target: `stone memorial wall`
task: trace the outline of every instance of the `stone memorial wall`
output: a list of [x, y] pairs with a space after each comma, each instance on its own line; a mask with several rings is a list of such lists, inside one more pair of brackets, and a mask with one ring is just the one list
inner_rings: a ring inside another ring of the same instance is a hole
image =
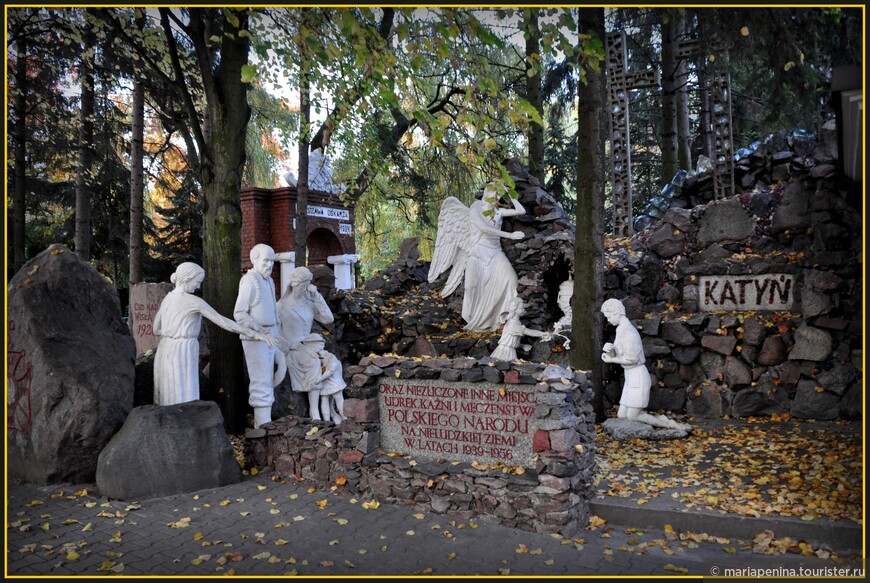
[[276, 479], [301, 478], [349, 495], [372, 497], [381, 502], [406, 505], [463, 519], [487, 514], [508, 527], [573, 536], [587, 525], [593, 486], [595, 432], [591, 385], [586, 374], [554, 365], [490, 360], [386, 357], [364, 357], [358, 365], [346, 367], [345, 413], [348, 418], [338, 426], [294, 416], [283, 417], [265, 425], [266, 437], [246, 439], [246, 458], [250, 464], [273, 471]]
[[453, 460], [495, 463], [533, 467], [532, 438], [537, 427], [534, 416], [536, 399], [535, 386], [499, 386], [488, 383], [469, 384], [436, 380], [406, 381], [384, 378], [378, 384], [382, 447], [387, 450], [429, 459], [441, 459], [447, 457]]

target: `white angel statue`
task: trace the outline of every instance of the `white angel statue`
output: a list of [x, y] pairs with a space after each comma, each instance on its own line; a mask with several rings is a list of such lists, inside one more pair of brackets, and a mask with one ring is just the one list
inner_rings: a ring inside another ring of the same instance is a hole
[[500, 315], [510, 311], [512, 302], [517, 296], [517, 274], [501, 248], [501, 238], [520, 240], [525, 236], [522, 231], [507, 232], [500, 230], [503, 218], [507, 216], [523, 215], [526, 211], [517, 199], [512, 199], [513, 208], [499, 208], [497, 192], [489, 184], [484, 190], [482, 199], [474, 202], [470, 208], [454, 197], [449, 197], [443, 202], [439, 216], [436, 242], [428, 277], [429, 283], [433, 282], [449, 268], [453, 268], [441, 293], [442, 297], [450, 296], [464, 278], [464, 294], [461, 314], [466, 323], [464, 329], [470, 331], [498, 330], [503, 321]]

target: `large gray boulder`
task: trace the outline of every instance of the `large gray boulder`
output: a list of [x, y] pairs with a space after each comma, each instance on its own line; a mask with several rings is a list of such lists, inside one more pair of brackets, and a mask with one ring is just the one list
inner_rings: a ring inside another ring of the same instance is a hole
[[217, 403], [210, 401], [193, 401], [186, 403], [166, 406], [148, 405], [134, 408], [121, 429], [100, 453], [96, 474], [96, 485], [101, 495], [124, 500], [137, 500], [195, 491], [239, 482], [242, 478], [241, 469], [233, 454], [232, 445], [224, 429], [223, 418]]
[[8, 285], [8, 469], [10, 478], [44, 485], [65, 482], [93, 482], [99, 453], [123, 423], [133, 404], [134, 380], [134, 342], [122, 316], [117, 290], [89, 264], [63, 245], [54, 244], [25, 264]]

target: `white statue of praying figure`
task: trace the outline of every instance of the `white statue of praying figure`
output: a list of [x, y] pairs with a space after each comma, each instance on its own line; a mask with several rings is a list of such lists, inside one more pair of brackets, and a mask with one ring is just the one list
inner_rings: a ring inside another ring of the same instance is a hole
[[651, 415], [645, 411], [649, 401], [651, 379], [645, 363], [645, 357], [641, 337], [637, 330], [626, 316], [624, 306], [619, 299], [608, 299], [602, 304], [601, 311], [611, 325], [616, 326], [616, 335], [613, 343], [604, 343], [601, 359], [605, 362], [621, 364], [624, 370], [625, 380], [616, 417], [637, 420], [652, 426], [688, 431], [692, 426], [679, 423], [662, 415]]
[[194, 263], [186, 262], [179, 265], [170, 278], [176, 286], [163, 300], [155, 317], [153, 329], [155, 335], [160, 337], [154, 360], [154, 405], [172, 405], [200, 399], [199, 372], [199, 337], [203, 317], [231, 332], [274, 345], [275, 341], [259, 332], [240, 325], [234, 321], [221, 315], [204, 300], [193, 294], [203, 282], [205, 274], [203, 268]]
[[526, 214], [518, 199], [512, 199], [512, 208], [501, 208], [498, 203], [499, 196], [491, 184], [486, 186], [481, 197], [468, 208], [456, 197], [448, 197], [442, 205], [439, 216], [436, 242], [428, 277], [428, 282], [434, 282], [443, 272], [452, 267], [452, 271], [441, 293], [441, 297], [449, 296], [464, 279], [464, 294], [461, 314], [466, 323], [464, 329], [470, 331], [497, 330], [502, 322], [502, 315], [510, 311], [512, 302], [517, 296], [517, 274], [502, 249], [501, 239], [520, 240], [525, 236], [522, 231], [506, 232], [501, 230], [502, 218]]

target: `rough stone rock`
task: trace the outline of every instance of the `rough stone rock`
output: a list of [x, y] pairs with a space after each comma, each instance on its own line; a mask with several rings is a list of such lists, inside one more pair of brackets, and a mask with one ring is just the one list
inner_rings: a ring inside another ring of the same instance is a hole
[[763, 323], [758, 318], [752, 317], [743, 321], [743, 342], [750, 345], [760, 345], [766, 336], [766, 329]]
[[724, 378], [724, 358], [722, 355], [707, 351], [702, 351], [700, 358], [700, 363], [705, 375], [706, 379], [715, 379]]
[[862, 383], [856, 382], [846, 391], [839, 405], [839, 413], [842, 418], [849, 419], [855, 419], [860, 417], [862, 413], [863, 397]]
[[690, 346], [686, 347], [679, 347], [674, 349], [673, 352], [674, 357], [679, 364], [686, 365], [690, 364], [697, 359], [701, 352], [701, 348], [696, 346]]
[[642, 340], [645, 358], [650, 359], [659, 356], [670, 354], [670, 348], [665, 340], [661, 338], [643, 337]]
[[650, 393], [650, 397], [648, 409], [653, 410], [682, 411], [685, 405], [686, 399], [686, 390], [682, 388], [673, 389], [667, 388], [652, 387]]
[[803, 324], [795, 332], [795, 343], [791, 351], [788, 356], [789, 360], [800, 360], [823, 361], [830, 355], [832, 347], [832, 338], [829, 332]]
[[752, 376], [751, 371], [748, 366], [739, 359], [733, 356], [727, 356], [725, 360], [724, 373], [725, 380], [732, 388], [750, 384], [752, 380]]
[[755, 221], [743, 208], [735, 197], [718, 204], [712, 204], [705, 211], [699, 220], [698, 241], [703, 245], [720, 241], [742, 241], [755, 233]]
[[100, 454], [96, 474], [97, 488], [102, 495], [123, 500], [138, 500], [189, 492], [236, 483], [242, 479], [241, 469], [234, 456], [232, 445], [224, 429], [223, 418], [217, 403], [210, 401], [194, 401], [186, 403], [168, 406], [148, 405], [133, 409], [119, 432], [113, 437]]
[[7, 403], [8, 471], [11, 478], [42, 484], [93, 481], [100, 451], [120, 427], [133, 406], [135, 343], [123, 319], [117, 292], [93, 267], [63, 245], [54, 244], [25, 264], [8, 284], [8, 382]]
[[627, 441], [633, 439], [642, 439], [655, 440], [676, 439], [686, 437], [689, 432], [679, 429], [673, 429], [657, 428], [636, 420], [621, 418], [608, 418], [602, 425], [603, 429], [609, 433], [615, 439], [621, 441]]
[[856, 376], [857, 372], [851, 365], [840, 363], [834, 363], [831, 369], [821, 372], [817, 377], [818, 385], [822, 387], [827, 391], [842, 396], [849, 385]]
[[800, 183], [792, 182], [785, 189], [783, 193], [779, 204], [774, 213], [771, 224], [771, 228], [773, 232], [778, 233], [790, 229], [794, 229], [807, 227], [810, 223], [810, 219], [808, 211], [808, 204], [810, 193], [805, 190]]
[[798, 384], [796, 393], [791, 405], [790, 413], [794, 418], [817, 419], [834, 419], [839, 416], [840, 404], [840, 395], [824, 390], [817, 390], [818, 385], [814, 381], [807, 379], [803, 379]]
[[707, 418], [721, 418], [726, 415], [729, 415], [731, 411], [730, 405], [732, 396], [732, 392], [725, 388], [711, 384], [703, 384], [687, 391], [687, 399], [686, 410], [688, 414], [694, 417]]
[[654, 230], [648, 239], [647, 244], [650, 248], [661, 257], [667, 258], [684, 252], [684, 242], [685, 236], [672, 225], [668, 223], [664, 223]]
[[731, 335], [716, 335], [706, 335], [702, 337], [701, 342], [702, 346], [707, 349], [726, 356], [730, 355], [733, 351], [737, 341], [735, 337]]
[[683, 346], [689, 346], [695, 343], [696, 339], [689, 328], [683, 323], [679, 321], [662, 322], [660, 331], [661, 337], [674, 343]]
[[732, 415], [736, 417], [744, 417], [775, 414], [788, 411], [789, 405], [787, 393], [774, 385], [770, 384], [763, 387], [743, 389], [735, 394], [732, 400]]
[[662, 219], [663, 222], [672, 224], [675, 228], [685, 233], [692, 229], [692, 224], [691, 211], [687, 209], [671, 207], [665, 214]]
[[418, 246], [421, 240], [421, 236], [419, 236], [404, 239], [400, 245], [398, 258], [399, 260], [408, 259], [415, 261], [420, 258], [420, 252]]
[[781, 336], [777, 335], [775, 336], [768, 336], [764, 341], [757, 361], [759, 365], [770, 366], [779, 364], [788, 359], [788, 352], [785, 344]]
[[829, 313], [833, 307], [831, 299], [829, 295], [807, 287], [803, 289], [802, 293], [801, 310], [802, 315], [806, 319]]

